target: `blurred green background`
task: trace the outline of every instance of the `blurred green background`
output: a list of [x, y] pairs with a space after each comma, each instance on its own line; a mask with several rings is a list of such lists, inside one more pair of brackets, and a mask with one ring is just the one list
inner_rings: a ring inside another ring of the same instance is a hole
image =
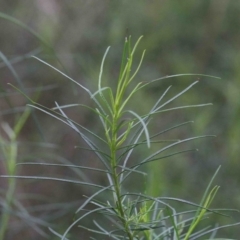
[[[61, 104], [80, 103], [93, 104], [81, 88], [77, 88], [61, 75], [29, 56], [35, 55], [57, 67], [73, 78], [94, 91], [96, 85], [102, 57], [107, 47], [112, 46], [106, 62], [104, 77], [113, 87], [118, 74], [122, 48], [125, 36], [129, 33], [135, 42], [142, 34], [144, 36], [139, 48], [139, 56], [143, 48], [147, 50], [144, 62], [136, 81], [146, 81], [167, 75], [189, 73], [200, 73], [221, 77], [220, 81], [212, 78], [201, 77], [199, 83], [191, 90], [174, 102], [173, 106], [213, 102], [212, 107], [176, 111], [159, 115], [151, 128], [153, 132], [189, 120], [194, 120], [193, 124], [172, 132], [165, 137], [181, 138], [207, 134], [217, 135], [216, 138], [199, 140], [189, 143], [186, 147], [199, 148], [198, 152], [169, 158], [149, 165], [148, 170], [156, 180], [148, 182], [151, 187], [150, 191], [155, 195], [176, 197], [199, 202], [202, 195], [211, 177], [219, 165], [223, 166], [215, 182], [221, 186], [213, 207], [218, 208], [240, 208], [240, 194], [239, 190], [240, 178], [239, 170], [240, 142], [240, 53], [240, 2], [232, 0], [171, 1], [115, 0], [89, 1], [27, 0], [11, 1], [1, 0], [0, 5], [1, 12], [17, 19], [33, 30], [53, 48], [56, 54], [28, 31], [6, 19], [0, 18], [0, 50], [11, 63], [22, 82], [22, 90], [45, 106], [54, 107], [54, 100]], [[33, 116], [29, 119], [22, 132], [19, 140], [22, 144], [19, 153], [19, 162], [30, 161], [43, 162], [66, 161], [81, 165], [101, 167], [92, 154], [73, 148], [83, 142], [72, 130], [41, 112], [34, 111], [39, 121], [34, 121]], [[44, 203], [60, 203], [73, 202], [66, 209], [73, 214], [75, 209], [84, 199], [82, 195], [92, 191], [69, 184], [20, 180], [16, 195], [20, 198], [26, 194], [42, 194], [43, 199], [22, 197], [23, 206], [40, 206]], [[7, 83], [20, 87], [1, 58], [0, 67], [0, 122], [7, 122], [12, 126], [17, 117], [27, 102], [25, 98], [16, 92]], [[164, 80], [155, 84], [139, 94], [133, 103], [137, 112], [147, 110], [169, 85], [173, 85], [169, 95], [175, 94], [199, 78], [192, 76]], [[72, 171], [65, 169], [28, 166], [19, 168], [19, 174], [58, 176], [72, 176]], [[61, 219], [66, 213], [61, 208], [57, 210], [51, 208], [42, 210], [31, 211], [32, 214], [60, 224], [64, 229], [71, 220], [72, 216]], [[98, 120], [84, 108], [80, 111], [72, 110], [67, 111], [68, 116], [99, 133]], [[11, 222], [11, 228], [6, 239], [16, 239], [15, 236], [20, 233], [27, 239], [43, 239], [25, 223], [20, 226], [16, 216]], [[239, 238], [240, 230], [236, 227], [219, 231], [219, 236], [231, 238]], [[221, 224], [238, 221], [239, 215], [234, 219], [216, 216], [214, 220]], [[105, 180], [99, 173], [90, 177], [93, 182], [100, 182], [104, 184]], [[139, 189], [145, 183], [136, 183], [131, 189]], [[36, 89], [42, 87], [42, 93], [38, 96]], [[86, 237], [82, 231], [78, 237]], [[49, 216], [49, 211], [56, 213]], [[5, 173], [3, 167], [0, 173]], [[4, 189], [4, 180], [1, 185]]]

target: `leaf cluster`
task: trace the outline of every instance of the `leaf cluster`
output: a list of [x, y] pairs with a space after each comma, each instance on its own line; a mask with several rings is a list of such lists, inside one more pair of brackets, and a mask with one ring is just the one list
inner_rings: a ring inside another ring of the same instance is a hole
[[[163, 134], [190, 123], [190, 122], [181, 123], [153, 134], [148, 130], [152, 119], [158, 117], [160, 113], [180, 109], [202, 107], [212, 104], [202, 104], [172, 107], [167, 106], [189, 90], [199, 81], [194, 82], [177, 94], [169, 99], [165, 100], [171, 86], [166, 89], [149, 111], [142, 116], [136, 110], [128, 109], [129, 104], [136, 93], [150, 84], [158, 82], [168, 78], [181, 77], [188, 75], [205, 76], [200, 74], [184, 74], [168, 76], [145, 82], [133, 83], [143, 61], [145, 50], [142, 54], [136, 69], [132, 71], [136, 49], [142, 37], [132, 46], [131, 37], [127, 37], [125, 41], [120, 70], [115, 89], [108, 86], [103, 86], [102, 82], [105, 60], [110, 48], [108, 47], [103, 57], [98, 80], [98, 89], [93, 92], [58, 69], [36, 57], [39, 61], [55, 70], [88, 93], [95, 104], [95, 108], [80, 104], [60, 105], [56, 102], [54, 108], [50, 109], [37, 103], [24, 94], [30, 102], [29, 106], [41, 111], [65, 124], [75, 131], [86, 143], [86, 149], [95, 153], [97, 159], [102, 163], [103, 169], [89, 168], [78, 165], [71, 165], [71, 167], [96, 172], [104, 172], [108, 181], [108, 185], [101, 185], [83, 180], [34, 176], [0, 176], [11, 178], [23, 178], [69, 182], [94, 188], [93, 194], [87, 197], [85, 201], [75, 212], [75, 219], [63, 233], [59, 233], [50, 227], [51, 232], [62, 240], [70, 239], [69, 234], [73, 227], [78, 226], [102, 237], [109, 237], [110, 239], [149, 240], [171, 239], [175, 240], [202, 239], [202, 235], [213, 239], [217, 230], [226, 226], [198, 229], [199, 224], [213, 213], [220, 214], [218, 210], [209, 209], [211, 204], [219, 188], [218, 186], [212, 187], [212, 183], [219, 169], [215, 173], [208, 186], [203, 196], [201, 203], [197, 204], [177, 198], [163, 197], [153, 197], [139, 192], [127, 192], [126, 179], [133, 178], [134, 174], [146, 174], [141, 167], [153, 161], [158, 161], [175, 155], [197, 150], [195, 149], [182, 149], [176, 152], [171, 149], [176, 146], [180, 146], [189, 141], [214, 136], [206, 135], [174, 140], [143, 158], [132, 164], [131, 160], [134, 152], [140, 147], [145, 148], [148, 152], [152, 143], [159, 142], [157, 138]], [[77, 108], [84, 107], [93, 112], [101, 124], [104, 135], [99, 135], [68, 117], [64, 109], [73, 107]], [[106, 225], [93, 220], [93, 227], [89, 228], [84, 225], [85, 218], [89, 218], [100, 213]], [[170, 203], [173, 201], [183, 204], [193, 209], [179, 213]], [[53, 166], [70, 167], [66, 164], [45, 163], [45, 165]], [[25, 164], [38, 164], [30, 162]]]

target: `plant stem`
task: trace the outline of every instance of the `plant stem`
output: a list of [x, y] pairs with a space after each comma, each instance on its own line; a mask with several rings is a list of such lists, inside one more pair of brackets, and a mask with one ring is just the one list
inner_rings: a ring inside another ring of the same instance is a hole
[[121, 199], [121, 191], [118, 174], [117, 173], [117, 128], [119, 115], [118, 111], [118, 107], [115, 105], [112, 123], [112, 130], [111, 149], [111, 166], [113, 175], [114, 189], [114, 196], [116, 203], [116, 207], [118, 211], [120, 220], [121, 221], [123, 225], [129, 240], [133, 240], [133, 237], [131, 231], [129, 227], [128, 222], [125, 215], [124, 210]]
[[[15, 190], [16, 183], [16, 179], [12, 178], [8, 178], [8, 188], [5, 199], [5, 202], [3, 206], [4, 209], [3, 212], [1, 219], [0, 236], [0, 240], [4, 240], [4, 239], [7, 229], [10, 217], [11, 212], [11, 208]], [[6, 168], [9, 175], [15, 175], [16, 168], [17, 148], [17, 144], [15, 141], [14, 136], [11, 140], [9, 148], [7, 145], [6, 150], [7, 151], [4, 151], [6, 154], [5, 158], [7, 162], [7, 164]]]
[[8, 178], [8, 190], [6, 194], [6, 196], [3, 213], [1, 219], [0, 237], [0, 240], [4, 240], [6, 238], [4, 238], [6, 233], [10, 217], [11, 208], [12, 202], [14, 195], [16, 183], [16, 180], [13, 178]]

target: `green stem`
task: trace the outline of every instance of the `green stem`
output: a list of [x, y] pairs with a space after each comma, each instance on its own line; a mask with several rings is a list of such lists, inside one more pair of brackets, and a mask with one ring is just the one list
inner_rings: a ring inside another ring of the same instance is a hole
[[[119, 77], [118, 82], [115, 99], [113, 100], [112, 111], [111, 110], [112, 116], [112, 123], [110, 127], [111, 129], [111, 136], [107, 133], [108, 136], [111, 155], [111, 164], [112, 174], [114, 189], [114, 195], [113, 195], [116, 206], [118, 213], [119, 218], [123, 225], [129, 240], [133, 240], [133, 236], [134, 234], [129, 226], [129, 220], [124, 211], [124, 207], [122, 203], [121, 192], [121, 185], [119, 176], [117, 172], [117, 152], [118, 148], [124, 141], [124, 136], [121, 143], [121, 138], [118, 142], [119, 121], [123, 112], [123, 108], [128, 101], [130, 97], [128, 98], [122, 103], [127, 88], [131, 81], [134, 77], [139, 69], [139, 67], [131, 78], [130, 76], [133, 57], [134, 51], [141, 38], [140, 38], [135, 45], [131, 52], [130, 39], [126, 39], [123, 55], [121, 69]], [[128, 130], [126, 130], [126, 137], [128, 133]], [[130, 96], [134, 93], [135, 89], [134, 89], [132, 94]], [[128, 57], [126, 60], [126, 55]]]
[[12, 202], [14, 195], [16, 183], [16, 180], [13, 178], [8, 178], [8, 190], [6, 194], [6, 196], [3, 213], [1, 219], [0, 237], [0, 240], [4, 240], [5, 238], [4, 239], [7, 230], [10, 217], [11, 211]]
[[[117, 129], [118, 117], [118, 113], [115, 112], [115, 113], [113, 116], [112, 132], [111, 147], [111, 166], [113, 175], [114, 189], [115, 198], [116, 203], [116, 207], [118, 211], [120, 220], [122, 223], [129, 239], [129, 240], [133, 240], [133, 237], [131, 231], [129, 227], [128, 222], [125, 215], [124, 210], [121, 199], [121, 191], [119, 179], [117, 172]], [[117, 110], [117, 108], [114, 109]]]
[[[5, 201], [3, 207], [3, 212], [1, 217], [0, 236], [0, 240], [4, 240], [11, 214], [11, 210], [16, 184], [16, 179], [14, 178], [8, 178], [8, 189], [6, 194]], [[13, 134], [10, 137], [10, 141], [9, 146], [7, 145], [5, 150], [3, 151], [5, 154], [6, 164], [7, 164], [6, 168], [7, 174], [11, 176], [16, 174], [16, 169], [17, 149], [17, 144], [15, 140], [16, 136], [17, 135]]]

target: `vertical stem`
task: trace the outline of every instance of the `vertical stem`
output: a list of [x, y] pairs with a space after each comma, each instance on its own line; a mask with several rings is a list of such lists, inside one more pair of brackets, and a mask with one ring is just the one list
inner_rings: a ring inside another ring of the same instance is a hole
[[16, 182], [14, 178], [8, 178], [8, 190], [7, 190], [5, 202], [3, 206], [3, 211], [1, 219], [0, 237], [0, 240], [4, 240], [5, 238], [4, 239], [7, 230], [10, 217], [11, 212], [11, 208], [13, 197], [14, 195]]
[[114, 193], [115, 195], [116, 207], [119, 213], [120, 219], [123, 225], [129, 240], [133, 240], [133, 237], [127, 221], [126, 218], [124, 211], [124, 210], [121, 199], [121, 191], [118, 174], [117, 173], [117, 132], [118, 116], [117, 106], [115, 106], [115, 111], [113, 115], [112, 133], [111, 146], [111, 165], [113, 176], [114, 187], [115, 191]]
[[[11, 213], [11, 208], [15, 190], [16, 183], [16, 179], [12, 177], [8, 178], [8, 188], [3, 206], [3, 212], [1, 217], [0, 236], [0, 240], [4, 240], [5, 235], [7, 230], [10, 217]], [[9, 144], [9, 148], [7, 145], [5, 153], [6, 164], [7, 164], [6, 168], [8, 175], [15, 175], [16, 168], [17, 148], [17, 144], [15, 141], [15, 139], [11, 139], [11, 141]]]
[[133, 235], [134, 235], [129, 226], [129, 220], [124, 211], [124, 207], [122, 203], [121, 195], [121, 186], [120, 179], [117, 172], [117, 161], [118, 139], [118, 127], [120, 117], [121, 117], [124, 105], [125, 104], [121, 105], [124, 97], [125, 92], [129, 84], [132, 77], [130, 77], [131, 69], [133, 58], [133, 54], [138, 43], [141, 38], [140, 38], [134, 47], [133, 51], [131, 51], [130, 39], [126, 39], [123, 52], [122, 63], [119, 77], [117, 86], [116, 95], [112, 108], [112, 112], [111, 135], [111, 139], [109, 144], [111, 153], [111, 163], [112, 175], [114, 187], [114, 191], [113, 196], [116, 206], [118, 213], [119, 218], [123, 225], [129, 240], [133, 240]]

